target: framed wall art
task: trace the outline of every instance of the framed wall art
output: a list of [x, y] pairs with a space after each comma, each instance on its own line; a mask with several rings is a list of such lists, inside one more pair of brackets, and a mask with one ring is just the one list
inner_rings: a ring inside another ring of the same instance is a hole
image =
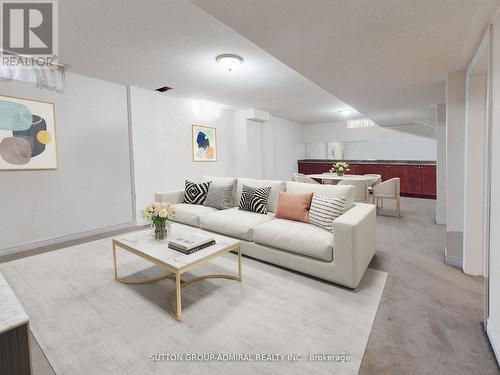
[[28, 170], [57, 169], [56, 131], [55, 124], [55, 111], [54, 104], [46, 102], [0, 95], [0, 170]]
[[216, 132], [216, 128], [197, 125], [192, 125], [192, 137], [193, 157], [193, 161], [198, 162], [210, 162], [217, 161], [217, 147]]

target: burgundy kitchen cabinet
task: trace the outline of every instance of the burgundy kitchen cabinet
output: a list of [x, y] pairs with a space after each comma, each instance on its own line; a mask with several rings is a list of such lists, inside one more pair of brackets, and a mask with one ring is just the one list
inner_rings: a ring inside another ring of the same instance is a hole
[[378, 164], [374, 164], [371, 172], [369, 173], [377, 174], [381, 175], [382, 181], [385, 181], [391, 178], [390, 171], [390, 166], [388, 165]]
[[421, 194], [422, 182], [421, 170], [422, 166], [405, 166], [406, 170], [405, 193], [410, 194], [417, 194], [415, 195]]
[[407, 181], [407, 177], [408, 171], [407, 166], [403, 165], [390, 165], [390, 177], [393, 178], [399, 177], [400, 179], [400, 189], [402, 194], [405, 194], [407, 191], [407, 187], [406, 185]]
[[435, 166], [422, 166], [421, 171], [422, 188], [421, 193], [423, 196], [427, 196], [431, 198], [436, 198], [436, 170]]
[[[388, 162], [384, 163], [380, 162], [375, 163], [365, 162], [358, 162], [348, 161], [350, 168], [349, 174], [356, 174], [360, 175], [367, 174], [380, 174], [382, 177], [382, 182], [394, 177], [399, 177], [401, 186], [401, 196], [428, 198], [436, 199], [436, 169], [435, 165], [415, 162], [410, 163], [398, 162]], [[298, 169], [300, 173], [308, 174], [312, 174], [328, 172], [333, 165], [335, 161], [319, 160], [309, 160], [305, 161], [298, 161]]]
[[360, 165], [356, 164], [349, 164], [349, 169], [351, 170], [347, 173], [357, 175], [362, 174], [361, 171]]
[[363, 173], [361, 174], [371, 174], [375, 173], [374, 170], [374, 169], [376, 165], [372, 164], [364, 164], [362, 169]]

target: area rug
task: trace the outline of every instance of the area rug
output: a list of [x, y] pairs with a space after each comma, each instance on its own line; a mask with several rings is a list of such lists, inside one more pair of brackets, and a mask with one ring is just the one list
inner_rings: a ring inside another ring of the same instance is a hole
[[[166, 296], [174, 289], [174, 281], [166, 279], [153, 284], [127, 285], [113, 281], [111, 239], [105, 239], [1, 264], [0, 268], [30, 317], [32, 331], [57, 375], [112, 375], [188, 374], [357, 374], [360, 366], [387, 277], [385, 272], [368, 269], [358, 288], [354, 291], [248, 258], [243, 258], [243, 283], [220, 279], [205, 280], [183, 288], [183, 323], [175, 321], [165, 309]], [[122, 276], [145, 277], [160, 274], [156, 267], [118, 249], [118, 263]], [[236, 271], [236, 255], [228, 254], [184, 276]]]

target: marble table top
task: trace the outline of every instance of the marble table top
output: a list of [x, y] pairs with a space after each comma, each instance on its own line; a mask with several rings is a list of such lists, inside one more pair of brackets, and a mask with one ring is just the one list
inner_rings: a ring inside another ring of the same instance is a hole
[[27, 323], [29, 318], [12, 290], [3, 275], [0, 272], [0, 333], [3, 333], [17, 327]]
[[[168, 237], [160, 241], [155, 240], [151, 230], [149, 229], [129, 233], [113, 238], [118, 245], [122, 244], [131, 248], [137, 252], [145, 255], [156, 260], [156, 261], [176, 270], [179, 270], [199, 261], [213, 256], [219, 253], [224, 253], [227, 249], [237, 247], [241, 241], [213, 233], [204, 231], [201, 229], [177, 223], [171, 223]], [[182, 253], [168, 248], [168, 242], [170, 237], [180, 233], [189, 233], [195, 232], [209, 235], [215, 239], [216, 244], [188, 255]]]

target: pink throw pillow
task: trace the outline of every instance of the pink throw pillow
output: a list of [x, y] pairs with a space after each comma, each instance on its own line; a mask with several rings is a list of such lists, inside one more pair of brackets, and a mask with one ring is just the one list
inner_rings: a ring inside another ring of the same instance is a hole
[[276, 215], [276, 218], [286, 219], [291, 220], [305, 222], [309, 222], [308, 212], [310, 208], [313, 193], [298, 194], [294, 194], [283, 192], [279, 192], [279, 202]]

